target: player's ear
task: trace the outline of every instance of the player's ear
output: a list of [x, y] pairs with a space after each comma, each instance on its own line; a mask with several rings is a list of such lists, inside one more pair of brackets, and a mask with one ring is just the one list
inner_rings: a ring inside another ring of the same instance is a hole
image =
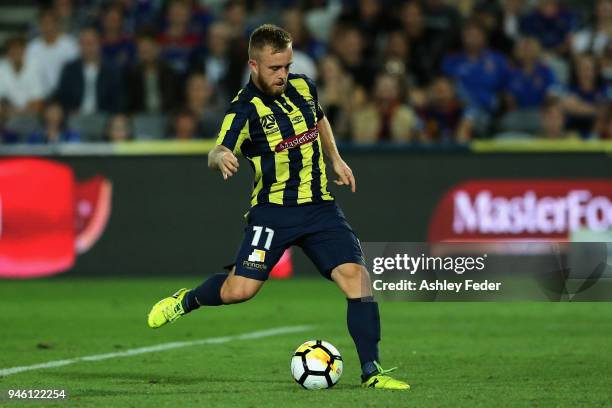
[[258, 73], [258, 65], [256, 60], [254, 59], [249, 59], [248, 61], [248, 65], [250, 69], [251, 73], [259, 74]]

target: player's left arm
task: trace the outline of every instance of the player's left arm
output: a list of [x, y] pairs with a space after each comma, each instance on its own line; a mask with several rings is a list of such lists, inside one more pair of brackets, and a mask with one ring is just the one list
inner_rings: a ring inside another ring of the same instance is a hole
[[341, 157], [336, 145], [331, 126], [325, 115], [318, 122], [318, 129], [321, 139], [324, 152], [328, 159], [331, 161], [334, 171], [338, 177], [338, 179], [333, 181], [338, 185], [350, 185], [352, 193], [356, 191], [356, 185], [355, 178], [351, 169]]

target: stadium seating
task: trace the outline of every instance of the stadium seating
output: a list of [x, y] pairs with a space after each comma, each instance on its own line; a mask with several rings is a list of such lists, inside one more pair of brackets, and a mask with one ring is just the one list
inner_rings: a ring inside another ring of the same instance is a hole
[[88, 142], [96, 142], [103, 141], [107, 120], [107, 114], [97, 113], [99, 114], [92, 114], [88, 115], [76, 114], [70, 116], [68, 122], [68, 127], [81, 135], [83, 141]]
[[153, 140], [162, 139], [165, 137], [168, 124], [168, 120], [166, 116], [161, 115], [142, 114], [134, 116], [132, 121], [134, 134], [135, 139], [144, 140]]
[[30, 114], [20, 114], [9, 117], [6, 124], [6, 127], [19, 135], [19, 140], [24, 143], [29, 135], [30, 135], [40, 127], [40, 121], [37, 115]]

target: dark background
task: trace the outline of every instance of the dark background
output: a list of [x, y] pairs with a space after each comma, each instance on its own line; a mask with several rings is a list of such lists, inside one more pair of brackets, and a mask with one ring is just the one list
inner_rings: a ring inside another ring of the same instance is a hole
[[[250, 168], [243, 161], [238, 174], [226, 183], [219, 174], [208, 169], [206, 156], [97, 156], [61, 157], [56, 159], [72, 166], [79, 180], [101, 173], [114, 184], [111, 215], [105, 233], [89, 252], [79, 256], [75, 268], [64, 275], [82, 275], [179, 275], [194, 274], [205, 275], [220, 271], [222, 266], [232, 262], [244, 229], [244, 215], [248, 209], [252, 175]], [[331, 188], [348, 219], [362, 241], [426, 241], [429, 220], [435, 206], [444, 193], [455, 184], [469, 179], [514, 178], [612, 178], [612, 161], [604, 154], [494, 154], [407, 152], [352, 153], [342, 155], [354, 171], [357, 181], [357, 194], [351, 194], [347, 188], [338, 187], [331, 183]], [[293, 253], [297, 274], [312, 273], [316, 271], [298, 249]]]

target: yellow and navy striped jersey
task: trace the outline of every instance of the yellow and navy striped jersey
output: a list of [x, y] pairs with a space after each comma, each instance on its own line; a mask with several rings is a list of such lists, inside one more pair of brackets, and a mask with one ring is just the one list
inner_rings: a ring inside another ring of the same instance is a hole
[[259, 90], [251, 80], [236, 96], [226, 114], [216, 143], [224, 146], [236, 153], [241, 153], [249, 162], [255, 174], [250, 206], [265, 203], [289, 206], [334, 199], [327, 188], [327, 180], [322, 146], [318, 130], [318, 122], [324, 115], [318, 101], [317, 91], [312, 81], [304, 75], [289, 74], [285, 90], [279, 97], [271, 97]]

